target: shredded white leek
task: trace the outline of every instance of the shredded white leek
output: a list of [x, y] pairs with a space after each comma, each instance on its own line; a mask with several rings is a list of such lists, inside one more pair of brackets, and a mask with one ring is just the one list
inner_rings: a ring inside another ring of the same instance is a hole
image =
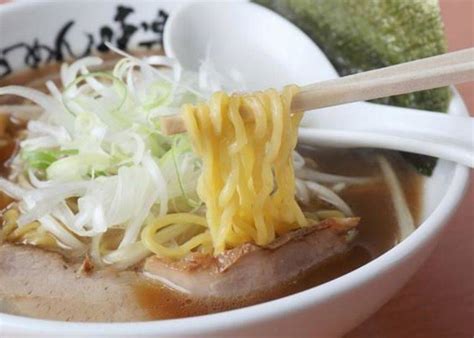
[[[85, 246], [83, 238], [94, 238], [90, 254], [97, 263], [129, 265], [149, 253], [137, 239], [146, 217], [167, 215], [169, 202], [181, 197], [188, 202], [197, 197], [195, 193], [197, 181], [201, 168], [186, 136], [166, 137], [160, 132], [159, 117], [176, 113], [181, 105], [208, 96], [206, 89], [197, 87], [197, 76], [184, 71], [176, 60], [163, 56], [154, 56], [141, 59], [131, 56], [110, 46], [115, 51], [125, 57], [115, 64], [112, 72], [95, 72], [88, 69], [104, 64], [100, 57], [87, 57], [61, 67], [60, 76], [61, 84], [46, 83], [51, 96], [29, 88], [14, 86], [0, 88], [0, 95], [19, 95], [38, 105], [24, 108], [12, 107], [12, 113], [34, 111], [27, 127], [27, 138], [22, 141], [20, 153], [13, 162], [18, 175], [25, 183], [26, 188], [5, 179], [0, 179], [0, 189], [19, 201], [20, 216], [17, 222], [20, 227], [38, 220], [42, 227], [55, 236], [63, 247], [78, 250]], [[116, 250], [111, 252], [100, 250], [101, 235], [113, 228], [123, 229], [123, 236]], [[77, 205], [74, 209], [68, 203], [72, 201]], [[191, 208], [201, 204], [197, 202]]]
[[415, 225], [414, 220], [409, 208], [401, 185], [394, 170], [387, 159], [383, 156], [377, 154], [377, 160], [379, 164], [386, 183], [390, 191], [392, 201], [395, 211], [399, 227], [400, 237], [400, 241], [404, 239], [415, 230]]
[[[34, 102], [32, 106], [5, 106], [13, 115], [30, 119], [27, 126], [27, 136], [20, 144], [20, 152], [11, 165], [16, 182], [0, 178], [0, 190], [17, 200], [20, 213], [17, 223], [19, 228], [38, 221], [41, 228], [53, 235], [62, 247], [81, 252], [88, 250], [90, 256], [97, 265], [110, 264], [123, 268], [134, 264], [150, 254], [140, 240], [139, 235], [147, 219], [163, 216], [172, 213], [201, 210], [196, 185], [202, 170], [202, 163], [193, 152], [187, 135], [165, 136], [161, 133], [159, 117], [176, 114], [184, 103], [194, 103], [209, 96], [213, 91], [221, 89], [245, 89], [240, 75], [231, 70], [228, 77], [216, 71], [208, 54], [197, 73], [185, 71], [175, 59], [158, 55], [139, 59], [109, 45], [110, 49], [123, 56], [110, 71], [91, 71], [104, 63], [100, 57], [86, 57], [69, 64], [63, 64], [60, 71], [60, 86], [50, 81], [46, 84], [50, 95], [29, 88], [14, 86], [0, 88], [0, 95], [17, 95]], [[325, 183], [361, 184], [367, 182], [369, 178], [352, 178], [320, 173], [306, 167], [304, 158], [295, 152], [293, 157], [297, 176], [296, 196], [303, 203], [307, 203], [315, 195], [331, 204], [348, 216], [352, 214], [350, 207], [329, 188], [307, 180]], [[122, 233], [117, 247], [112, 250], [103, 248], [104, 234], [115, 229]]]

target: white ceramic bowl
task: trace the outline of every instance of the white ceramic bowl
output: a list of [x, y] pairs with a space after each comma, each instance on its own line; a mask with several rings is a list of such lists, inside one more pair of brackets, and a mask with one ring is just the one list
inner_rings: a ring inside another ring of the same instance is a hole
[[[0, 337], [32, 334], [36, 336], [118, 336], [180, 337], [191, 336], [292, 336], [334, 337], [342, 335], [366, 319], [396, 293], [414, 273], [428, 256], [436, 244], [439, 236], [462, 197], [470, 175], [467, 168], [444, 161], [440, 161], [432, 177], [426, 181], [423, 214], [423, 222], [412, 235], [391, 250], [357, 270], [317, 287], [284, 298], [245, 308], [221, 313], [184, 319], [133, 323], [73, 323], [43, 320], [0, 314]], [[163, 24], [167, 14], [172, 13], [180, 3], [161, 1], [141, 1], [124, 0], [119, 3], [110, 1], [30, 2], [0, 5], [0, 74], [21, 69], [51, 58], [82, 56], [90, 51], [90, 47], [97, 47], [103, 38], [111, 37], [114, 42], [120, 41], [122, 48], [133, 48], [140, 44], [161, 44]], [[250, 15], [264, 16], [290, 30], [297, 29], [276, 15], [256, 5], [241, 4], [252, 7], [249, 11]], [[455, 95], [449, 110], [450, 114], [468, 114], [458, 94], [454, 91]], [[315, 70], [324, 77], [331, 76], [333, 71], [324, 58], [320, 58], [320, 70]], [[278, 38], [271, 25], [264, 32], [272, 39]], [[133, 33], [128, 37], [123, 35], [124, 28]], [[292, 68], [292, 74], [298, 74], [298, 69]], [[301, 40], [309, 39], [301, 32]], [[119, 20], [113, 21], [119, 10]], [[292, 67], [299, 64], [293, 60]], [[315, 54], [323, 55], [317, 49]]]

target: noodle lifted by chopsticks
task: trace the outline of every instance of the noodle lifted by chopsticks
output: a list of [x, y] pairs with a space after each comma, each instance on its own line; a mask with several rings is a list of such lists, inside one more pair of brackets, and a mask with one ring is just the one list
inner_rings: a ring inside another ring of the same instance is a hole
[[[206, 251], [218, 254], [227, 249], [239, 246], [247, 242], [253, 242], [259, 245], [265, 245], [274, 240], [276, 236], [306, 225], [307, 221], [295, 199], [295, 183], [292, 154], [297, 142], [297, 129], [303, 113], [290, 114], [291, 99], [299, 89], [295, 86], [286, 86], [281, 94], [272, 89], [256, 93], [230, 96], [222, 92], [213, 94], [208, 104], [202, 103], [195, 106], [187, 105], [183, 106], [183, 118], [197, 154], [202, 158], [203, 171], [199, 179], [197, 191], [207, 208], [205, 221], [199, 219], [199, 224], [205, 231], [196, 235], [182, 244], [174, 243], [174, 247], [170, 248], [163, 246], [166, 227], [171, 226], [177, 231], [188, 224], [196, 224], [196, 215], [186, 213], [158, 220], [145, 228], [141, 238], [150, 250], [161, 256], [179, 258], [200, 246]], [[251, 112], [252, 118], [243, 120], [241, 111]]]

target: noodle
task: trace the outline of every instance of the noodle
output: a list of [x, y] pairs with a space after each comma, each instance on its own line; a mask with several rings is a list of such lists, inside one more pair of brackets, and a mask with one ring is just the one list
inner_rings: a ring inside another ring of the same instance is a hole
[[42, 227], [39, 222], [34, 222], [26, 224], [22, 227], [18, 227], [17, 222], [19, 215], [19, 210], [13, 208], [3, 212], [3, 226], [0, 230], [0, 244], [4, 241], [15, 242], [19, 242], [24, 244], [28, 244], [50, 249], [58, 247], [58, 244], [55, 238]]
[[202, 217], [193, 214], [185, 213], [177, 213], [175, 214], [171, 214], [161, 217], [143, 230], [142, 235], [142, 240], [147, 248], [156, 253], [167, 257], [178, 258], [185, 255], [198, 246], [205, 246], [210, 244], [211, 239], [207, 231], [196, 235], [182, 244], [179, 244], [174, 247], [167, 247], [162, 244], [179, 236], [186, 228], [186, 224], [194, 224], [206, 227], [206, 220]]
[[[197, 192], [207, 208], [205, 218], [191, 214], [171, 214], [160, 218], [146, 227], [142, 233], [142, 239], [145, 246], [157, 255], [175, 258], [183, 257], [195, 248], [208, 251], [210, 246], [215, 255], [253, 240], [257, 245], [266, 245], [285, 232], [307, 225], [307, 221], [295, 199], [295, 181], [292, 154], [297, 142], [297, 129], [303, 113], [290, 114], [291, 99], [298, 90], [296, 86], [286, 86], [281, 94], [273, 89], [252, 94], [230, 95], [220, 92], [213, 94], [208, 104], [201, 103], [196, 106], [188, 105], [183, 106], [183, 114], [188, 132], [197, 153], [203, 161], [203, 170], [198, 183]], [[182, 243], [174, 243], [174, 246], [164, 246], [166, 231], [171, 225], [178, 234], [188, 223], [202, 227], [201, 231]]]

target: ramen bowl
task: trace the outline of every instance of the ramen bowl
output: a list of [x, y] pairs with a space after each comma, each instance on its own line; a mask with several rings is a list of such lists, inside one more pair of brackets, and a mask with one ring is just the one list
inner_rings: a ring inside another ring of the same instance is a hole
[[[143, 322], [111, 323], [97, 323], [65, 322], [30, 318], [0, 313], [0, 331], [2, 336], [26, 335], [63, 336], [158, 337], [249, 336], [299, 336], [337, 337], [342, 335], [366, 319], [392, 297], [409, 279], [426, 259], [435, 246], [441, 233], [462, 198], [468, 182], [469, 172], [467, 168], [447, 161], [440, 160], [431, 178], [426, 179], [421, 224], [411, 235], [389, 251], [356, 270], [316, 287], [279, 299], [235, 310], [189, 318]], [[13, 3], [0, 6], [0, 76], [50, 61], [59, 61], [85, 56], [96, 50], [105, 51], [105, 42], [110, 41], [122, 49], [159, 47], [163, 41], [163, 33], [168, 16], [173, 14], [183, 3], [160, 1], [124, 1], [118, 2], [63, 2]], [[289, 49], [304, 51], [293, 54], [278, 55], [278, 62], [292, 66], [277, 79], [283, 83], [292, 82], [304, 84], [334, 77], [334, 70], [321, 51], [303, 33], [298, 31], [298, 39], [291, 41], [284, 40]], [[265, 22], [265, 40], [274, 42], [282, 38], [287, 30], [295, 31], [297, 28], [277, 15], [259, 6], [243, 2], [228, 4], [246, 12], [245, 22]], [[450, 114], [467, 115], [467, 111], [459, 95], [453, 90], [453, 98], [449, 110]], [[309, 58], [314, 69], [305, 69]], [[276, 86], [281, 83], [260, 83]], [[315, 75], [308, 79], [308, 74]]]

